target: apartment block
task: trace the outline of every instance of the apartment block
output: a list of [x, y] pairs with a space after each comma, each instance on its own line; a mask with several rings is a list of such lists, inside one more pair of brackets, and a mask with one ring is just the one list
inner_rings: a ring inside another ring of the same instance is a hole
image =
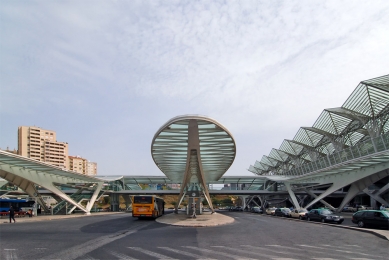
[[88, 161], [88, 160], [79, 156], [69, 156], [69, 165], [68, 169], [75, 172], [82, 174], [89, 175], [96, 175], [97, 173], [97, 163]]
[[97, 164], [96, 162], [92, 162], [88, 161], [87, 164], [86, 175], [97, 175]]
[[68, 144], [65, 142], [56, 142], [56, 134], [54, 131], [42, 129], [38, 127], [20, 126], [18, 129], [18, 154], [39, 161], [45, 162], [50, 164], [61, 168], [68, 169]]

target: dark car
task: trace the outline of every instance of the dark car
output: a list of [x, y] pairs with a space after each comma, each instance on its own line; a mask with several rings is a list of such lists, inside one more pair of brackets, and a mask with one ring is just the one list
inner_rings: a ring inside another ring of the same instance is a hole
[[259, 207], [252, 207], [250, 211], [253, 213], [257, 213], [262, 214], [263, 212], [261, 208]]
[[290, 217], [291, 210], [287, 208], [277, 208], [274, 213], [274, 216], [289, 217]]
[[240, 206], [236, 206], [238, 207], [235, 207], [234, 211], [243, 211], [243, 208]]
[[331, 210], [327, 209], [313, 209], [306, 213], [306, 219], [309, 221], [313, 220], [320, 221], [324, 223], [326, 222], [333, 223], [341, 224], [344, 220], [343, 216], [335, 215]]
[[360, 227], [382, 227], [386, 229], [389, 229], [389, 212], [381, 210], [362, 210], [364, 211], [359, 211], [353, 214], [352, 218], [352, 222], [356, 224]]

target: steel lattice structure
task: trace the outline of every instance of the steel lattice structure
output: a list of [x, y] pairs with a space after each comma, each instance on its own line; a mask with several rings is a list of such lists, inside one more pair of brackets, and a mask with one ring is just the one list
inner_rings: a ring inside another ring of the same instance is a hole
[[389, 130], [389, 75], [383, 76], [360, 82], [354, 91], [341, 107], [335, 108], [324, 109], [312, 127], [301, 127], [292, 140], [285, 139], [282, 143], [279, 149], [272, 149], [268, 156], [264, 155], [260, 161], [256, 161], [254, 165], [250, 165], [249, 171], [257, 175], [266, 176], [270, 176], [279, 175], [284, 176], [289, 175], [293, 169], [301, 168], [310, 163], [318, 161], [322, 158], [369, 141], [385, 135]]

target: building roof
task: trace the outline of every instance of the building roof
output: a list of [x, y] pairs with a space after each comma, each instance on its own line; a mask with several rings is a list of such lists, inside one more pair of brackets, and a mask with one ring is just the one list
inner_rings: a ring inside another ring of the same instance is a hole
[[[204, 176], [206, 181], [215, 181], [221, 178], [225, 172], [229, 169], [235, 159], [236, 151], [235, 141], [231, 133], [221, 124], [215, 120], [205, 116], [195, 115], [185, 115], [172, 118], [159, 129], [152, 140], [151, 149], [152, 158], [157, 166], [168, 178], [174, 182], [181, 183], [186, 169], [188, 154], [188, 126], [189, 120], [193, 119], [197, 120], [199, 132], [200, 146], [200, 154]], [[191, 165], [191, 171], [196, 171], [198, 166]]]
[[389, 75], [383, 76], [360, 82], [354, 91], [341, 107], [324, 109], [315, 122], [312, 127], [301, 127], [292, 140], [285, 139], [278, 149], [272, 149], [268, 155], [264, 155], [261, 159], [249, 167], [249, 171], [259, 175], [281, 175], [297, 167], [315, 161], [320, 158], [363, 142], [367, 140], [389, 132]]

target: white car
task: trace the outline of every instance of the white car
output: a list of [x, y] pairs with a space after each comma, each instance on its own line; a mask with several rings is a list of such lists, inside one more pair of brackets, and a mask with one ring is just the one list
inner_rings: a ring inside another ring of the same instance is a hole
[[276, 208], [274, 207], [270, 208], [267, 208], [266, 210], [266, 214], [269, 215], [274, 215]]
[[305, 209], [295, 209], [291, 211], [290, 216], [293, 218], [305, 219], [305, 216], [308, 211]]

